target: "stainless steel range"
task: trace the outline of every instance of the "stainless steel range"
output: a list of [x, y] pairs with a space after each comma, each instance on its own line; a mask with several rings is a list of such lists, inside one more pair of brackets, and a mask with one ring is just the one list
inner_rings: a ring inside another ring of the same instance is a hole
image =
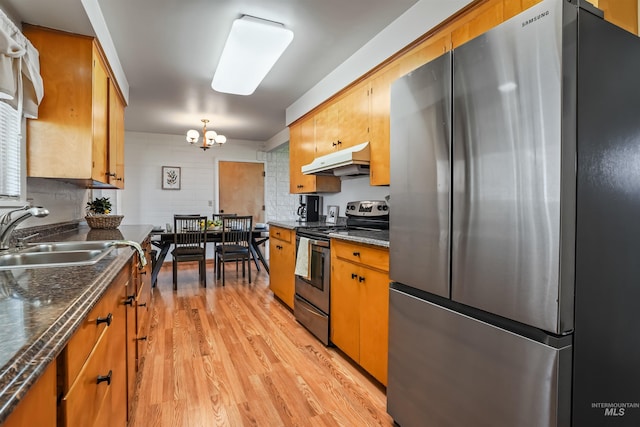
[[330, 345], [330, 284], [331, 280], [330, 255], [330, 234], [335, 233], [343, 233], [352, 230], [389, 230], [389, 207], [385, 201], [354, 201], [347, 204], [346, 212], [347, 218], [346, 223], [341, 225], [331, 224], [297, 228], [296, 232], [297, 250], [297, 264], [295, 282], [294, 314], [297, 320], [326, 345]]

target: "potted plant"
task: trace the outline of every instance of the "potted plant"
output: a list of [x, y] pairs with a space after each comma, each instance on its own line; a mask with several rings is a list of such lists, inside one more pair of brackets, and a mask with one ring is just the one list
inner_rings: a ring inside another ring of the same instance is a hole
[[93, 200], [88, 202], [86, 207], [87, 215], [85, 218], [89, 226], [94, 229], [114, 229], [118, 227], [123, 219], [123, 215], [110, 215], [112, 206], [108, 197], [104, 197], [100, 198], [96, 198]]

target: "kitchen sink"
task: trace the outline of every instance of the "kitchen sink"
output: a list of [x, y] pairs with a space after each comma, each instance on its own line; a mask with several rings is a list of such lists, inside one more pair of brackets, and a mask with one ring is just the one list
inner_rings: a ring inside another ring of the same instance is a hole
[[97, 262], [107, 255], [113, 247], [107, 242], [60, 242], [62, 243], [39, 244], [33, 245], [21, 251], [3, 254], [0, 254], [0, 270], [15, 268], [33, 268], [56, 267], [89, 265]]
[[43, 252], [47, 253], [52, 252], [87, 251], [99, 250], [101, 251], [112, 247], [113, 242], [109, 241], [71, 241], [69, 242], [59, 242], [43, 243], [29, 244], [26, 248], [21, 250], [20, 253], [26, 253]]

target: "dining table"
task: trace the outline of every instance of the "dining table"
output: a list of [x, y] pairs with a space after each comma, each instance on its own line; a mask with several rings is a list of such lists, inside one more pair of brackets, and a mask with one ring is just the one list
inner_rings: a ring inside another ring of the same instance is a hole
[[[151, 231], [151, 244], [160, 250], [152, 261], [152, 287], [156, 287], [158, 273], [171, 247], [175, 241], [176, 233], [163, 230], [154, 230]], [[257, 269], [259, 272], [261, 263], [265, 270], [269, 274], [269, 265], [262, 252], [261, 247], [269, 238], [268, 228], [253, 228], [250, 241], [250, 250]], [[218, 243], [222, 242], [222, 230], [218, 229], [208, 229], [206, 233], [206, 243]]]

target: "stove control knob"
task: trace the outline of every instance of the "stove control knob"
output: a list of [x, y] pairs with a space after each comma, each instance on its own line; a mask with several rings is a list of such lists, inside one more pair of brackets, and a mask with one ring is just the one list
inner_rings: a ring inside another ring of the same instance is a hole
[[389, 210], [388, 209], [388, 205], [385, 205], [381, 208], [385, 211]]
[[381, 211], [382, 209], [383, 211], [383, 206], [382, 205], [378, 205], [377, 208], [377, 210]]

